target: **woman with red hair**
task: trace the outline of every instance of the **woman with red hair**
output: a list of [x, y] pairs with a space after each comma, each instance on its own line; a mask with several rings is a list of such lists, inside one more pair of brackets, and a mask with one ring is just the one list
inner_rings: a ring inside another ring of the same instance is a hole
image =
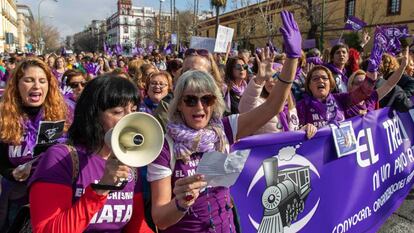
[[[59, 88], [57, 79], [53, 75], [51, 69], [47, 64], [36, 58], [28, 58], [19, 64], [8, 83], [4, 93], [3, 98], [0, 104], [0, 173], [3, 177], [2, 184], [2, 190], [0, 198], [0, 231], [4, 232], [12, 222], [14, 215], [19, 207], [28, 203], [26, 184], [28, 178], [33, 170], [33, 165], [40, 152], [45, 150], [49, 145], [56, 142], [59, 137], [68, 127], [70, 123], [67, 119], [71, 119], [67, 106]], [[42, 141], [45, 143], [38, 143], [40, 137], [39, 130], [41, 126], [41, 121], [49, 121], [61, 126], [62, 131], [57, 130], [55, 137], [52, 135], [47, 135], [54, 140]]]

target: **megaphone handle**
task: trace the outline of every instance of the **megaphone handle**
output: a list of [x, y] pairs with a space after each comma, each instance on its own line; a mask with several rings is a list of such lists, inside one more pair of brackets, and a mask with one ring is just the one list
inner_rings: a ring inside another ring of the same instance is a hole
[[93, 189], [106, 190], [114, 190], [116, 191], [124, 189], [128, 182], [129, 181], [125, 180], [121, 182], [120, 185], [110, 185], [98, 184], [92, 183], [91, 186]]

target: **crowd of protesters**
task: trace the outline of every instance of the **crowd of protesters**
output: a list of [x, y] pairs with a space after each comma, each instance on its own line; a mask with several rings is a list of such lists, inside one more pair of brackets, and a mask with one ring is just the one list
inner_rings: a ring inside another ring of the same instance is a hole
[[[2, 91], [0, 106], [0, 173], [2, 177], [0, 201], [0, 231], [5, 232], [15, 225], [17, 215], [22, 207], [30, 203], [31, 224], [34, 232], [241, 232], [237, 212], [228, 187], [207, 187], [203, 176], [194, 172], [203, 153], [215, 151], [228, 153], [231, 145], [241, 138], [257, 134], [303, 130], [305, 140], [312, 138], [321, 127], [365, 114], [383, 107], [390, 107], [400, 111], [407, 111], [413, 106], [411, 98], [414, 93], [414, 52], [405, 47], [395, 54], [386, 54], [374, 40], [371, 52], [364, 48], [371, 38], [364, 33], [362, 45], [354, 49], [341, 42], [321, 53], [318, 49], [302, 50], [300, 31], [291, 13], [281, 12], [284, 52], [273, 49], [272, 45], [252, 51], [242, 50], [221, 56], [204, 49], [188, 49], [180, 53], [165, 54], [158, 50], [133, 56], [111, 55], [103, 53], [82, 53], [70, 55], [14, 55], [0, 60], [0, 87]], [[152, 114], [161, 124], [167, 136], [160, 154], [154, 162], [143, 168], [131, 168], [118, 162], [103, 137], [123, 116], [136, 111]], [[60, 137], [42, 144], [39, 140], [40, 122], [61, 122]], [[113, 191], [102, 187], [116, 185], [120, 178], [129, 181], [123, 190]], [[100, 189], [90, 185], [96, 183], [101, 184]]]

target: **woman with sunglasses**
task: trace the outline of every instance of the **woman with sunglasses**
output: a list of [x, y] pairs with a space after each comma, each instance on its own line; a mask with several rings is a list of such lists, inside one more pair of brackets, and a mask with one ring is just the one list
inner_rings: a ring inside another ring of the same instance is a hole
[[227, 89], [224, 96], [226, 104], [227, 110], [227, 114], [235, 114], [239, 113], [238, 107], [240, 99], [244, 92], [247, 86], [247, 74], [248, 66], [243, 59], [237, 57], [233, 57], [228, 59], [226, 66], [225, 73], [225, 81]]
[[157, 227], [163, 232], [179, 232], [183, 233], [192, 232], [236, 232], [229, 189], [224, 187], [206, 187], [207, 183], [202, 175], [194, 175], [198, 162], [205, 153], [216, 151], [227, 153], [231, 144], [239, 139], [252, 134], [278, 113], [283, 108], [284, 102], [288, 95], [293, 81], [297, 65], [297, 59], [300, 55], [301, 49], [301, 35], [291, 13], [283, 11], [282, 16], [283, 25], [282, 32], [288, 57], [281, 74], [280, 82], [276, 83], [266, 101], [261, 105], [250, 111], [239, 115], [237, 114], [222, 118], [225, 107], [220, 88], [216, 84], [212, 76], [206, 72], [193, 70], [187, 71], [179, 78], [174, 90], [174, 97], [169, 108], [169, 122], [167, 126], [167, 139], [159, 156], [152, 164], [148, 165], [148, 180], [151, 184], [152, 204], [152, 217]]
[[86, 76], [82, 71], [74, 69], [73, 69], [66, 71], [63, 76], [64, 77], [65, 85], [71, 88], [72, 92], [72, 94], [69, 98], [75, 102], [76, 102], [83, 90], [87, 83]]
[[408, 51], [404, 51], [404, 61], [401, 67], [387, 80], [385, 84], [375, 90], [374, 89], [377, 78], [377, 72], [382, 56], [382, 52], [376, 50], [377, 46], [375, 45], [370, 57], [366, 75], [359, 77], [363, 80], [352, 88], [350, 92], [331, 94], [335, 87], [335, 81], [332, 74], [329, 69], [323, 66], [315, 66], [308, 74], [305, 84], [307, 94], [303, 100], [298, 103], [297, 108], [301, 125], [311, 123], [320, 128], [331, 123], [337, 123], [351, 117], [360, 115], [375, 108], [376, 103], [380, 100], [398, 83], [407, 64], [408, 60]]
[[161, 100], [169, 94], [172, 90], [172, 79], [169, 73], [165, 71], [161, 71], [159, 72], [155, 72], [149, 75], [148, 79], [147, 77], [145, 88], [146, 96], [140, 106], [140, 112], [146, 112], [152, 114], [157, 107]]
[[[144, 211], [142, 195], [141, 177], [138, 169], [129, 167], [119, 162], [114, 156], [110, 147], [105, 144], [104, 139], [105, 133], [116, 125], [123, 116], [136, 111], [139, 100], [138, 91], [134, 84], [125, 78], [109, 75], [101, 76], [90, 81], [79, 98], [76, 106], [74, 119], [68, 133], [68, 138], [76, 152], [77, 160], [73, 159], [67, 146], [60, 144], [52, 146], [42, 156], [37, 169], [29, 183], [30, 189], [30, 210], [33, 233], [60, 233], [103, 232], [148, 233], [152, 232], [144, 220]], [[110, 190], [121, 178], [128, 181], [125, 187], [121, 190]], [[104, 186], [98, 186], [91, 185], [97, 183]]]
[[[277, 74], [273, 68], [272, 62], [274, 59], [275, 54], [270, 54], [269, 49], [263, 49], [259, 55], [255, 54], [258, 69], [256, 77], [248, 83], [246, 90], [240, 100], [239, 107], [240, 113], [247, 112], [259, 106], [265, 102], [269, 95], [278, 78]], [[289, 94], [285, 105], [281, 111], [262, 127], [253, 134], [273, 133], [299, 130], [299, 120], [292, 94]], [[313, 137], [317, 130], [312, 124], [307, 124], [300, 129], [305, 130], [308, 138]], [[301, 58], [299, 58], [298, 62], [300, 65]], [[295, 85], [294, 81], [293, 85]]]
[[[15, 216], [19, 207], [28, 203], [26, 184], [27, 179], [35, 168], [35, 162], [41, 152], [47, 149], [49, 145], [55, 143], [57, 140], [46, 141], [43, 143], [38, 143], [38, 135], [41, 121], [63, 121], [64, 125], [63, 132], [65, 132], [71, 122], [72, 117], [63, 97], [59, 89], [58, 83], [51, 70], [46, 63], [36, 58], [27, 58], [18, 65], [4, 92], [3, 98], [0, 104], [0, 173], [2, 176], [2, 190], [0, 198], [0, 232], [5, 232], [8, 226]], [[62, 133], [58, 131], [55, 133]]]

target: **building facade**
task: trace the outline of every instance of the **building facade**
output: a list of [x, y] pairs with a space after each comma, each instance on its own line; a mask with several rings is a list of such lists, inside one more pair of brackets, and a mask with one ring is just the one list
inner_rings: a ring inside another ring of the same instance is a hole
[[132, 6], [132, 0], [118, 0], [117, 7], [117, 12], [116, 12], [106, 20], [107, 24], [107, 38], [106, 40], [109, 45], [113, 46], [119, 43], [127, 50], [128, 50], [138, 43], [145, 46], [151, 43], [156, 43], [161, 41], [163, 36], [167, 32], [169, 27], [166, 23], [170, 21], [170, 13], [158, 12], [151, 7], [138, 7]]
[[[350, 31], [343, 31], [344, 24], [348, 16], [354, 16], [360, 18], [368, 24], [365, 28], [372, 35], [377, 25], [408, 25], [411, 35], [414, 29], [414, 5], [412, 0], [322, 0], [304, 1], [296, 0], [292, 1], [270, 0], [243, 7], [233, 11], [225, 13], [219, 16], [221, 25], [233, 28], [235, 32], [233, 40], [243, 47], [250, 49], [265, 46], [270, 38], [276, 46], [281, 44], [281, 36], [278, 30], [281, 25], [281, 22], [279, 14], [282, 9], [294, 12], [294, 14], [304, 38], [315, 38], [318, 42], [323, 34], [324, 47], [330, 47], [329, 41], [340, 38], [341, 34], [349, 32]], [[210, 18], [200, 22], [198, 31], [200, 36], [211, 37], [215, 37], [215, 18]], [[313, 6], [308, 6], [310, 2]]]
[[15, 52], [17, 45], [17, 37], [18, 33], [17, 29], [18, 25], [17, 16], [17, 8], [15, 0], [0, 0], [1, 13], [0, 22], [0, 53], [9, 52]]
[[34, 22], [34, 18], [30, 8], [26, 5], [23, 5], [17, 4], [17, 50], [23, 52], [32, 52], [34, 48], [34, 46], [28, 42], [27, 33], [28, 32], [30, 23]]

